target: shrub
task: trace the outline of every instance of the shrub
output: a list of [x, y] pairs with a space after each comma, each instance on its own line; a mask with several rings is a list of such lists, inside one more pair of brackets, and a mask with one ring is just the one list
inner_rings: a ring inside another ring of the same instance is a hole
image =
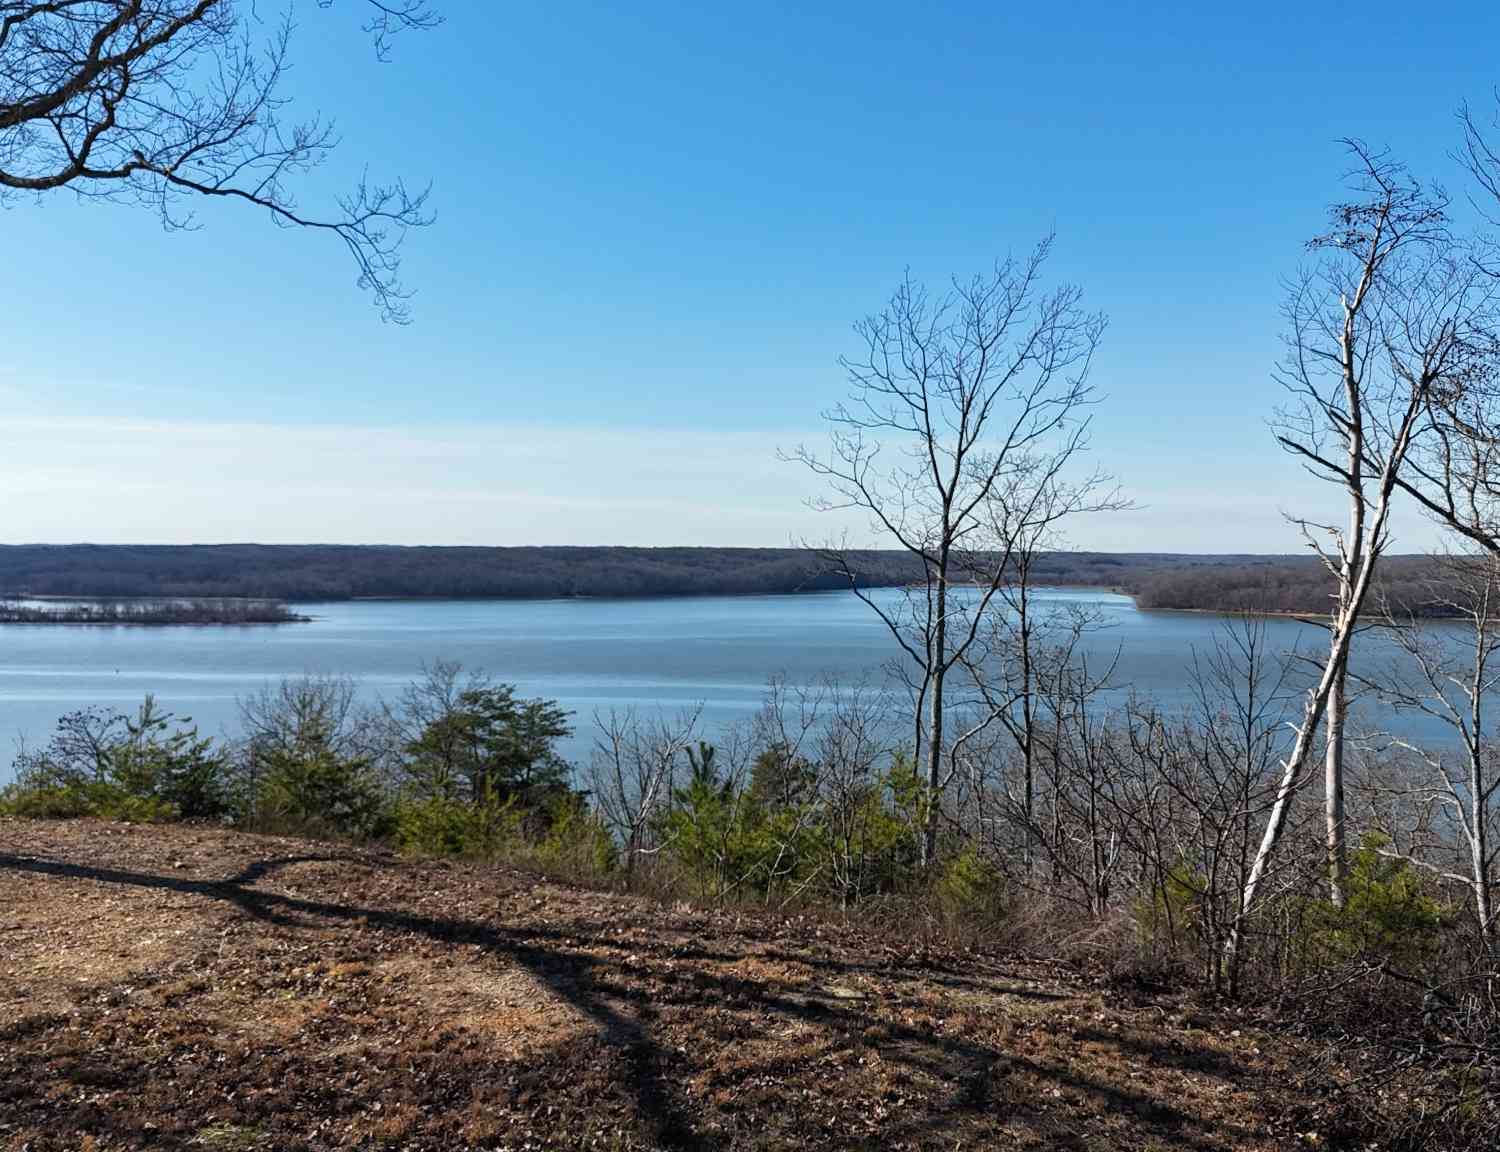
[[1420, 875], [1409, 861], [1383, 854], [1387, 841], [1372, 834], [1351, 854], [1345, 886], [1345, 904], [1341, 910], [1328, 901], [1318, 901], [1309, 912], [1309, 945], [1314, 963], [1344, 963], [1358, 958], [1389, 962], [1405, 969], [1419, 968], [1438, 951], [1444, 909], [1429, 895]]
[[325, 747], [313, 746], [300, 749], [274, 748], [259, 756], [253, 818], [260, 825], [356, 839], [375, 838], [390, 830], [390, 812], [380, 783], [367, 760], [359, 757], [342, 757]]
[[84, 710], [63, 716], [50, 743], [42, 751], [17, 758], [17, 780], [0, 792], [0, 811], [37, 818], [73, 818], [85, 816], [135, 822], [220, 817], [228, 811], [227, 764], [210, 739], [200, 739], [195, 728], [175, 727], [176, 717], [159, 711], [149, 694], [134, 717], [100, 710]]
[[554, 805], [547, 833], [535, 850], [535, 857], [541, 866], [571, 876], [604, 876], [616, 871], [619, 861], [619, 848], [597, 813], [590, 810], [580, 794], [571, 793]]
[[[1136, 898], [1132, 909], [1138, 944], [1143, 953], [1158, 959], [1176, 954], [1183, 930], [1195, 928], [1201, 896], [1208, 882], [1187, 858], [1179, 858], [1162, 879]], [[1206, 941], [1211, 950], [1217, 947], [1217, 941]]]
[[491, 794], [479, 803], [471, 804], [452, 798], [437, 796], [420, 799], [408, 799], [397, 803], [393, 819], [398, 846], [407, 853], [494, 859], [520, 842], [522, 815], [512, 796], [501, 802]]
[[945, 927], [952, 933], [966, 937], [993, 926], [1005, 913], [1005, 889], [1003, 877], [997, 868], [970, 845], [948, 859], [932, 887], [931, 895], [935, 909]]
[[112, 749], [109, 776], [131, 797], [156, 801], [172, 815], [161, 817], [189, 820], [223, 817], [229, 810], [228, 774], [225, 756], [214, 748], [212, 740], [199, 738], [196, 728], [172, 728], [174, 716], [157, 712], [153, 699], [149, 694], [135, 718], [126, 721], [126, 737]]
[[688, 749], [691, 773], [687, 786], [673, 789], [673, 805], [661, 818], [659, 833], [674, 862], [691, 878], [702, 898], [723, 899], [746, 871], [749, 833], [746, 811], [749, 799], [736, 789], [732, 780], [719, 778], [712, 746], [702, 745], [697, 749]]
[[171, 804], [159, 797], [133, 794], [113, 782], [71, 778], [44, 779], [40, 774], [28, 773], [0, 792], [0, 814], [37, 819], [68, 819], [84, 817], [138, 823], [162, 822], [177, 819], [177, 811]]
[[468, 806], [454, 799], [436, 796], [423, 799], [408, 799], [397, 802], [394, 813], [395, 836], [398, 847], [409, 854], [445, 855], [462, 855], [466, 851]]

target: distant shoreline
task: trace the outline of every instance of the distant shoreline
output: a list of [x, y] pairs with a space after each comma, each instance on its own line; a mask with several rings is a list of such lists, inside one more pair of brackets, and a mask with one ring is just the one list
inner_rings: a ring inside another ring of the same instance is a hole
[[[423, 601], [623, 600], [802, 594], [848, 590], [851, 578], [818, 552], [803, 548], [519, 547], [235, 544], [231, 545], [0, 545], [0, 588], [23, 590], [26, 597], [84, 600], [270, 601], [285, 604], [364, 600]], [[1316, 559], [1305, 555], [1130, 553], [1052, 551], [1034, 557], [1030, 575], [1035, 586], [1100, 590], [1132, 597], [1139, 611], [1197, 611], [1313, 619], [1327, 613], [1332, 580]], [[1394, 555], [1383, 558], [1378, 590], [1401, 612], [1443, 617], [1442, 572], [1428, 557]], [[922, 583], [921, 561], [905, 551], [867, 550], [845, 552], [857, 587], [869, 589]]]
[[0, 599], [0, 626], [149, 627], [193, 626], [258, 626], [311, 622], [312, 617], [293, 612], [285, 603], [261, 599], [107, 598], [26, 596]]
[[[284, 605], [285, 613], [263, 615], [212, 611], [130, 611], [131, 606], [155, 604], [158, 598], [99, 598], [22, 594], [16, 597], [0, 593], [0, 627], [7, 625], [130, 627], [215, 626], [258, 626], [314, 622], [318, 617], [292, 611]], [[665, 593], [609, 596], [602, 595], [516, 596], [427, 596], [373, 595], [300, 601], [295, 603], [403, 604], [564, 603], [618, 603], [713, 599], [787, 598], [820, 595], [840, 595], [851, 591], [848, 587], [764, 592]], [[1034, 589], [1094, 593], [1128, 598], [1137, 612], [1155, 614], [1186, 614], [1288, 619], [1317, 624], [1315, 613], [1219, 607], [1141, 607], [1137, 595], [1121, 587], [1050, 582], [1034, 585]], [[15, 598], [56, 603], [82, 603], [81, 612], [45, 611], [16, 615], [5, 601]], [[117, 613], [88, 611], [108, 601], [128, 607]]]

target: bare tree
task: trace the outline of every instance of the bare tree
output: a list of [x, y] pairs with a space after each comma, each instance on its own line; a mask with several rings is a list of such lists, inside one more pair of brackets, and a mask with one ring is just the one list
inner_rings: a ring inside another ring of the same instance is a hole
[[[378, 712], [360, 703], [358, 683], [346, 676], [309, 674], [268, 684], [237, 701], [242, 728], [236, 755], [238, 787], [244, 798], [246, 816], [252, 820], [283, 815], [264, 803], [264, 786], [281, 770], [300, 765], [338, 768], [322, 782], [334, 785], [326, 792], [314, 787], [301, 798], [296, 819], [320, 827], [327, 817], [330, 830], [346, 815], [357, 823], [373, 812], [385, 783], [380, 774], [392, 766]], [[316, 810], [325, 800], [330, 806], [326, 813]]]
[[655, 850], [651, 842], [653, 824], [670, 801], [678, 769], [697, 736], [701, 707], [669, 719], [663, 716], [643, 720], [633, 710], [595, 715], [597, 734], [591, 764], [593, 795], [605, 819], [624, 842], [626, 885], [633, 884], [639, 858]]
[[1224, 623], [1208, 651], [1194, 653], [1192, 676], [1194, 696], [1193, 712], [1178, 725], [1147, 712], [1131, 728], [1137, 761], [1148, 763], [1165, 794], [1161, 806], [1140, 802], [1127, 812], [1152, 866], [1161, 907], [1169, 918], [1184, 889], [1191, 894], [1192, 927], [1202, 942], [1206, 975], [1214, 990], [1237, 994], [1241, 956], [1223, 953], [1228, 933], [1241, 919], [1243, 897], [1256, 846], [1256, 824], [1274, 795], [1278, 764], [1287, 744], [1286, 708], [1297, 698], [1286, 682], [1294, 655], [1272, 652], [1264, 618], [1242, 616]]
[[758, 780], [752, 780], [754, 798], [781, 817], [765, 827], [773, 849], [761, 863], [765, 881], [767, 904], [773, 899], [778, 882], [792, 876], [798, 865], [798, 844], [817, 812], [815, 801], [820, 772], [815, 756], [820, 735], [837, 715], [839, 687], [830, 680], [807, 685], [791, 685], [782, 673], [769, 678], [763, 705], [750, 724], [752, 739], [758, 750]]
[[358, 684], [351, 677], [310, 674], [263, 685], [255, 692], [237, 700], [244, 742], [255, 751], [294, 750], [316, 745], [342, 758], [374, 758], [378, 751], [376, 744], [382, 735], [373, 710], [360, 706]]
[[[1412, 613], [1387, 615], [1390, 631], [1416, 671], [1416, 684], [1406, 685], [1393, 676], [1381, 693], [1397, 706], [1440, 719], [1456, 736], [1462, 752], [1456, 765], [1445, 746], [1424, 747], [1402, 737], [1392, 740], [1426, 770], [1427, 783], [1397, 785], [1400, 791], [1417, 794], [1419, 809], [1434, 803], [1447, 817], [1440, 825], [1455, 830], [1465, 858], [1466, 873], [1456, 873], [1437, 863], [1452, 838], [1439, 833], [1435, 843], [1422, 844], [1420, 834], [1402, 837], [1401, 830], [1380, 820], [1385, 805], [1372, 805], [1372, 820], [1394, 845], [1390, 851], [1446, 878], [1466, 884], [1472, 893], [1482, 946], [1488, 955], [1497, 956], [1497, 912], [1494, 906], [1495, 870], [1500, 861], [1495, 825], [1500, 819], [1500, 774], [1494, 770], [1495, 746], [1488, 732], [1486, 706], [1500, 686], [1500, 560], [1490, 555], [1442, 557], [1441, 574], [1433, 583], [1435, 600], [1468, 625], [1467, 646], [1456, 644], [1447, 629], [1437, 633]], [[1425, 818], [1417, 822], [1420, 829], [1432, 829], [1437, 822]]]
[[1003, 582], [1009, 558], [986, 550], [987, 502], [1056, 442], [1080, 444], [1087, 431], [1087, 407], [1095, 397], [1087, 375], [1105, 320], [1082, 309], [1077, 287], [1043, 291], [1040, 276], [1052, 242], [1047, 238], [1024, 260], [1008, 260], [935, 299], [907, 277], [884, 310], [855, 327], [865, 346], [859, 357], [843, 359], [852, 396], [825, 414], [831, 425], [831, 448], [823, 456], [801, 447], [793, 456], [827, 482], [830, 492], [817, 506], [865, 512], [874, 529], [921, 562], [923, 582], [895, 601], [874, 597], [862, 586], [856, 561], [846, 548], [826, 548], [824, 555], [890, 630], [914, 668], [913, 761], [925, 772], [927, 796], [920, 852], [924, 866], [934, 856], [937, 804], [955, 769], [945, 757], [955, 743], [946, 732], [948, 675], [974, 644], [985, 609]]
[[1028, 832], [1047, 854], [1054, 883], [1070, 880], [1078, 887], [1080, 898], [1093, 917], [1102, 917], [1107, 909], [1117, 872], [1121, 864], [1123, 843], [1113, 818], [1120, 804], [1116, 792], [1119, 785], [1112, 745], [1117, 737], [1106, 709], [1097, 708], [1097, 697], [1108, 689], [1118, 653], [1101, 667], [1091, 665], [1081, 641], [1092, 625], [1088, 613], [1079, 613], [1064, 640], [1057, 647], [1047, 676], [1041, 681], [1046, 721], [1039, 766], [1040, 782], [1048, 794], [1045, 825], [1033, 816]]
[[1338, 486], [1348, 505], [1348, 528], [1298, 518], [1307, 539], [1337, 583], [1337, 598], [1329, 619], [1329, 650], [1319, 676], [1306, 694], [1301, 720], [1245, 887], [1240, 914], [1226, 944], [1231, 957], [1284, 830], [1289, 807], [1301, 786], [1320, 725], [1327, 719], [1325, 772], [1328, 873], [1333, 900], [1341, 902], [1344, 868], [1343, 697], [1349, 649], [1379, 560], [1387, 546], [1392, 497], [1429, 399], [1463, 360], [1462, 326], [1453, 313], [1472, 274], [1453, 260], [1446, 229], [1446, 199], [1417, 185], [1404, 169], [1352, 140], [1354, 200], [1333, 205], [1330, 229], [1309, 244], [1325, 257], [1320, 267], [1294, 284], [1287, 307], [1289, 355], [1280, 376], [1293, 398], [1278, 430], [1278, 441], [1315, 476]]
[[[1058, 675], [1055, 657], [1076, 647], [1078, 637], [1098, 620], [1070, 605], [1058, 610], [1038, 609], [1035, 599], [1035, 566], [1046, 552], [1062, 547], [1065, 522], [1082, 515], [1129, 507], [1110, 477], [1098, 469], [1080, 478], [1069, 475], [1069, 466], [1085, 444], [1076, 435], [1021, 462], [1004, 485], [993, 493], [985, 508], [992, 552], [1006, 559], [1009, 567], [992, 602], [979, 640], [964, 657], [964, 664], [974, 679], [987, 713], [1000, 721], [1020, 758], [1024, 872], [1031, 875], [1036, 847], [1032, 833], [1039, 745], [1038, 714], [1048, 680]], [[1056, 645], [1059, 630], [1075, 637], [1072, 643]]]
[[[360, 286], [371, 293], [383, 316], [400, 322], [407, 317], [407, 295], [399, 281], [399, 249], [407, 229], [426, 223], [425, 192], [410, 194], [401, 183], [373, 184], [362, 180], [328, 215], [301, 210], [290, 188], [292, 179], [323, 162], [337, 142], [331, 122], [316, 118], [294, 123], [282, 119], [288, 99], [280, 90], [289, 58], [291, 3], [266, 34], [253, 4], [220, 0], [0, 0], [0, 195], [70, 190], [81, 196], [138, 202], [155, 209], [168, 229], [189, 226], [193, 218], [185, 203], [195, 197], [224, 198], [260, 207], [279, 225], [324, 230], [338, 237], [356, 262]], [[400, 30], [432, 27], [439, 19], [426, 0], [365, 0], [370, 15], [364, 27], [382, 56]]]
[[825, 858], [819, 863], [827, 872], [827, 887], [836, 893], [842, 910], [868, 891], [881, 866], [871, 827], [882, 812], [882, 767], [889, 761], [889, 720], [892, 702], [884, 693], [857, 682], [846, 686], [830, 682], [831, 713], [817, 735], [817, 783], [821, 811], [819, 817], [824, 833], [816, 841]]
[[473, 702], [497, 687], [482, 671], [466, 671], [459, 662], [440, 660], [422, 666], [421, 678], [404, 686], [394, 702], [381, 700], [382, 746], [391, 762], [386, 773], [416, 787], [419, 793], [455, 800], [468, 788], [472, 799], [473, 765], [476, 755], [476, 725], [470, 722]]
[[[1500, 252], [1491, 244], [1475, 244], [1465, 255], [1470, 266], [1480, 273], [1478, 286], [1471, 287], [1465, 334], [1468, 354], [1460, 372], [1456, 370], [1432, 396], [1427, 421], [1399, 484], [1436, 520], [1469, 543], [1500, 556], [1500, 316], [1496, 309], [1496, 293], [1500, 288]], [[1477, 191], [1474, 202], [1491, 226], [1500, 224], [1500, 153], [1468, 107], [1461, 111], [1465, 139], [1459, 157], [1473, 178]], [[1489, 127], [1500, 130], [1499, 114]]]

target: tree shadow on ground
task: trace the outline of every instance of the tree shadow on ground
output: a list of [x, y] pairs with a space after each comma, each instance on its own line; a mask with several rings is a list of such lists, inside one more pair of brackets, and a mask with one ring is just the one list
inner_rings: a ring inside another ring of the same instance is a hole
[[[639, 1126], [652, 1146], [672, 1150], [725, 1148], [734, 1138], [724, 1125], [695, 1122], [695, 1109], [672, 1068], [682, 1061], [649, 1026], [665, 1008], [684, 1010], [726, 1005], [761, 1035], [777, 1026], [802, 1025], [832, 1048], [859, 1044], [873, 1032], [881, 1060], [942, 1087], [941, 1100], [903, 1115], [894, 1107], [869, 1147], [971, 1138], [981, 1125], [1017, 1124], [1059, 1146], [1098, 1146], [1085, 1118], [1066, 1119], [1045, 1085], [1083, 1099], [1127, 1124], [1138, 1138], [1203, 1150], [1239, 1146], [1253, 1137], [1245, 1128], [1211, 1122], [1145, 1091], [1118, 1086], [1066, 1062], [1023, 1055], [942, 1030], [929, 1023], [903, 1023], [866, 998], [845, 999], [777, 981], [697, 967], [688, 972], [665, 963], [699, 959], [732, 964], [748, 954], [632, 938], [626, 945], [608, 938], [609, 923], [573, 919], [563, 928], [528, 924], [511, 928], [488, 920], [425, 914], [264, 890], [254, 885], [300, 863], [342, 863], [339, 855], [294, 855], [256, 860], [226, 880], [203, 880], [37, 857], [0, 854], [0, 869], [151, 890], [165, 890], [229, 904], [249, 918], [294, 932], [353, 924], [367, 930], [408, 934], [443, 944], [469, 945], [509, 959], [592, 1022], [599, 1039], [616, 1050]], [[769, 955], [842, 974], [870, 970], [886, 979], [917, 980], [921, 975], [782, 950]], [[1069, 996], [1012, 982], [973, 980], [949, 973], [965, 989], [1052, 1002]], [[749, 1059], [719, 1077], [723, 1087], [754, 1080], [776, 1070], [769, 1059]], [[1172, 1064], [1166, 1049], [1141, 1046], [1133, 1054]], [[646, 983], [641, 980], [640, 963], [662, 963]], [[624, 956], [600, 954], [629, 949], [632, 968]], [[1213, 1070], [1231, 1078], [1233, 1066]], [[792, 1125], [796, 1116], [772, 1117]]]

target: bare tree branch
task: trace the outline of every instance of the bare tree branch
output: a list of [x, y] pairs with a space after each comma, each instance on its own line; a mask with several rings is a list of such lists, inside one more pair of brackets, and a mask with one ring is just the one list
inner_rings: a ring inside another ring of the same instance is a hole
[[[222, 0], [0, 0], [0, 196], [70, 190], [80, 197], [132, 202], [151, 207], [169, 230], [193, 226], [189, 202], [198, 197], [228, 198], [263, 208], [277, 224], [329, 232], [340, 240], [356, 265], [359, 287], [369, 292], [384, 318], [402, 323], [409, 317], [409, 295], [399, 279], [401, 245], [409, 229], [430, 223], [426, 191], [411, 192], [399, 181], [375, 184], [364, 178], [326, 214], [302, 210], [291, 191], [293, 179], [320, 165], [338, 143], [331, 124], [316, 117], [299, 123], [284, 120], [287, 98], [278, 92], [288, 63], [293, 22], [291, 4], [266, 32], [253, 6]], [[383, 59], [398, 31], [434, 27], [441, 19], [425, 0], [364, 0], [371, 12], [363, 27]]]

